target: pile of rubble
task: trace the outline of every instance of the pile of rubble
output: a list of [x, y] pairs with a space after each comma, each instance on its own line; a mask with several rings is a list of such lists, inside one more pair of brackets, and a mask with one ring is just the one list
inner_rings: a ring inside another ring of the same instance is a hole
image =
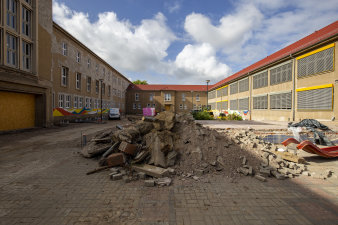
[[99, 167], [87, 173], [89, 174], [110, 168], [110, 176], [113, 181], [122, 179], [126, 182], [139, 179], [145, 179], [145, 186], [164, 185], [170, 185], [174, 176], [184, 180], [199, 180], [206, 174], [219, 173], [232, 178], [237, 177], [241, 174], [254, 176], [258, 179], [264, 181], [270, 176], [279, 179], [283, 179], [306, 173], [307, 168], [300, 159], [295, 164], [293, 154], [280, 154], [274, 144], [267, 143], [260, 139], [250, 130], [242, 131], [234, 134], [229, 132], [220, 133], [196, 123], [190, 114], [176, 114], [169, 112], [163, 112], [154, 117], [145, 117], [141, 120], [132, 122], [131, 126], [124, 128], [118, 125], [119, 131], [108, 131], [100, 134], [93, 138], [81, 151], [83, 156], [99, 158]]

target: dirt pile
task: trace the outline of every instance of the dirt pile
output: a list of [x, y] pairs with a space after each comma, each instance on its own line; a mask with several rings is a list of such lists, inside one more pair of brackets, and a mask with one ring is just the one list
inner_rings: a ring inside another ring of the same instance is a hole
[[[229, 177], [236, 177], [242, 175], [254, 175], [258, 179], [264, 181], [269, 176], [283, 179], [301, 174], [307, 167], [300, 163], [291, 163], [276, 152], [277, 147], [270, 143], [266, 143], [249, 130], [233, 133], [225, 132], [221, 133], [204, 127], [195, 121], [190, 114], [176, 114], [169, 112], [163, 112], [154, 117], [146, 117], [121, 130], [101, 134], [92, 139], [88, 145], [81, 152], [86, 157], [101, 156], [99, 162], [100, 167], [89, 173], [113, 167], [110, 175], [113, 180], [123, 179], [128, 182], [135, 179], [147, 179], [145, 185], [149, 186], [153, 184], [164, 185], [169, 185], [172, 180], [163, 178], [177, 176], [183, 179], [191, 178], [198, 181], [204, 174], [219, 173]], [[155, 179], [149, 180], [150, 176]]]

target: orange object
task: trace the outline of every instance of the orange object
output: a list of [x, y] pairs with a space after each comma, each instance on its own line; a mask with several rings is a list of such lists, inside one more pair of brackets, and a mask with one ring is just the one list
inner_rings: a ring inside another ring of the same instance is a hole
[[307, 140], [306, 140], [297, 145], [297, 148], [313, 154], [316, 154], [323, 157], [328, 158], [333, 158], [338, 157], [338, 146], [334, 146], [330, 147], [320, 148], [311, 142]]

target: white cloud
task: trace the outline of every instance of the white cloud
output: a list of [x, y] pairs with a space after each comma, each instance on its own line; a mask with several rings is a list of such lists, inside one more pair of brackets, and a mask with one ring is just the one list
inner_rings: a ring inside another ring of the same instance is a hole
[[192, 38], [198, 43], [207, 43], [211, 44], [214, 48], [221, 49], [226, 52], [230, 52], [234, 48], [242, 47], [241, 46], [251, 35], [253, 28], [262, 21], [262, 15], [258, 9], [249, 3], [238, 8], [234, 14], [227, 15], [221, 18], [218, 25], [213, 25], [208, 17], [205, 16], [205, 15], [193, 13], [187, 16], [184, 25], [185, 29]]
[[210, 44], [205, 43], [198, 45], [186, 45], [182, 51], [178, 54], [174, 63], [177, 70], [174, 72], [182, 79], [191, 80], [193, 79], [200, 82], [206, 79], [211, 79], [215, 82], [225, 76], [227, 76], [231, 73], [231, 69], [225, 64], [219, 62], [216, 57], [216, 53], [213, 47]]
[[176, 36], [166, 24], [166, 19], [164, 15], [160, 13], [156, 14], [154, 18], [142, 20], [138, 26], [132, 24], [127, 20], [119, 20], [114, 12], [99, 13], [97, 22], [90, 22], [88, 15], [81, 12], [77, 12], [69, 9], [66, 5], [53, 1], [53, 12], [54, 20], [91, 49], [116, 68], [120, 70], [127, 71], [138, 72], [145, 71], [156, 66], [160, 62], [168, 55], [166, 51], [172, 41], [176, 40]]
[[178, 12], [179, 11], [181, 7], [180, 3], [176, 1], [176, 3], [175, 1], [172, 5], [168, 5], [167, 7], [169, 12], [171, 13]]

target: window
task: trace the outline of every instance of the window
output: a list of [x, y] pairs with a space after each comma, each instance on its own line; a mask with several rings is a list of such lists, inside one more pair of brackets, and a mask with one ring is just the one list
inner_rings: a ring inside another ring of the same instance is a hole
[[239, 99], [238, 102], [238, 109], [241, 110], [249, 110], [249, 98], [242, 98], [244, 99]]
[[31, 58], [32, 56], [31, 51], [32, 47], [31, 49], [31, 44], [28, 43], [24, 41], [21, 43], [23, 43], [22, 47], [23, 57], [22, 55], [23, 59], [23, 69], [27, 70], [31, 70]]
[[108, 97], [112, 96], [111, 95], [111, 86], [109, 84], [108, 89]]
[[136, 109], [137, 107], [136, 103], [133, 103], [133, 109]]
[[236, 99], [234, 100], [230, 100], [230, 110], [238, 110], [238, 100]]
[[153, 104], [153, 108], [157, 107], [156, 106], [156, 104]]
[[67, 43], [63, 42], [62, 43], [62, 54], [65, 56], [69, 55], [68, 54], [68, 47]]
[[211, 108], [211, 110], [216, 110], [216, 103], [209, 103], [209, 104]]
[[153, 101], [154, 94], [152, 93], [150, 93], [149, 97], [149, 101]]
[[86, 97], [85, 100], [85, 108], [88, 108], [86, 109], [90, 108], [90, 98]]
[[225, 87], [224, 87], [215, 91], [217, 92], [217, 97], [227, 96], [228, 94], [228, 86], [227, 86]]
[[91, 60], [92, 59], [88, 58], [87, 63], [87, 67], [90, 68], [91, 64]]
[[180, 108], [182, 111], [183, 107], [183, 104], [180, 104], [179, 106], [179, 110]]
[[78, 100], [79, 100], [78, 107], [81, 108], [83, 107], [83, 97], [79, 97]]
[[150, 108], [151, 106], [151, 104], [149, 102], [147, 105], [147, 108]]
[[200, 95], [198, 94], [196, 94], [196, 101], [200, 101]]
[[68, 84], [68, 71], [69, 71], [67, 67], [62, 67], [61, 70], [61, 85], [63, 86], [67, 86]]
[[79, 52], [77, 52], [76, 56], [76, 60], [79, 64], [81, 60], [81, 53]]
[[184, 98], [186, 97], [184, 92], [183, 94], [182, 92], [182, 100], [183, 102], [187, 99]]
[[268, 95], [262, 95], [264, 96], [259, 96], [253, 97], [253, 109], [267, 109], [268, 107]]
[[139, 93], [135, 93], [135, 101], [139, 101]]
[[91, 77], [87, 77], [87, 92], [91, 92]]
[[279, 66], [270, 70], [270, 85], [273, 85], [290, 81], [292, 80], [292, 62], [289, 62], [289, 63]]
[[249, 90], [249, 78], [246, 78], [239, 81], [239, 92], [244, 92]]
[[292, 105], [292, 99], [291, 92], [287, 92], [289, 93], [271, 94], [270, 97], [270, 109], [291, 109]]
[[309, 88], [305, 90], [299, 89], [297, 91], [297, 109], [312, 110], [332, 110], [333, 103], [332, 100], [333, 89], [332, 85], [328, 85], [329, 87], [322, 88], [320, 87], [313, 89], [309, 89]]
[[238, 93], [238, 82], [237, 82], [230, 84], [230, 94], [234, 94]]
[[97, 73], [98, 70], [98, 66], [99, 67], [97, 63], [96, 65], [96, 69], [95, 67]]
[[24, 7], [22, 7], [22, 33], [26, 35], [26, 36], [30, 36], [31, 34], [31, 12], [27, 9]]
[[256, 89], [268, 86], [268, 72], [266, 71], [264, 72], [263, 72], [253, 76], [253, 89]]
[[94, 106], [96, 109], [99, 108], [99, 100], [97, 99], [95, 99], [95, 106]]
[[197, 108], [196, 104], [193, 105], [193, 110], [196, 110]]
[[76, 73], [76, 89], [81, 89], [81, 74], [80, 73]]
[[59, 108], [63, 108], [64, 106], [64, 94], [59, 94], [58, 97], [58, 106]]
[[105, 68], [103, 68], [103, 75], [105, 75]]
[[171, 101], [171, 94], [169, 93], [165, 93], [165, 101]]
[[138, 103], [138, 109], [141, 109], [141, 103]]
[[187, 110], [187, 106], [188, 105], [184, 104], [184, 110]]
[[74, 108], [77, 108], [78, 106], [78, 96], [74, 96], [73, 105]]
[[198, 105], [198, 110], [201, 110], [202, 109], [202, 105]]
[[71, 102], [71, 95], [65, 95], [65, 108], [70, 108]]
[[102, 95], [105, 95], [105, 83], [102, 82], [102, 88], [101, 86], [102, 90]]
[[89, 98], [89, 106], [88, 104], [90, 110], [92, 107], [92, 100], [93, 99]]
[[319, 73], [328, 71], [332, 71], [334, 68], [334, 45], [332, 44], [333, 45], [326, 46], [327, 49], [318, 52], [313, 54], [309, 53], [311, 55], [304, 57], [302, 56], [297, 58], [298, 66], [298, 70], [297, 74], [298, 78]]
[[216, 97], [216, 91], [212, 91], [208, 93], [208, 98], [211, 99], [217, 98]]
[[15, 29], [16, 29], [16, 25], [17, 9], [17, 1], [15, 0], [7, 0], [7, 25], [12, 28]]
[[96, 89], [96, 94], [100, 93], [99, 92], [99, 82], [100, 81], [96, 80], [95, 91]]
[[7, 64], [13, 66], [17, 66], [17, 47], [17, 38], [15, 36], [8, 34], [7, 35]]

